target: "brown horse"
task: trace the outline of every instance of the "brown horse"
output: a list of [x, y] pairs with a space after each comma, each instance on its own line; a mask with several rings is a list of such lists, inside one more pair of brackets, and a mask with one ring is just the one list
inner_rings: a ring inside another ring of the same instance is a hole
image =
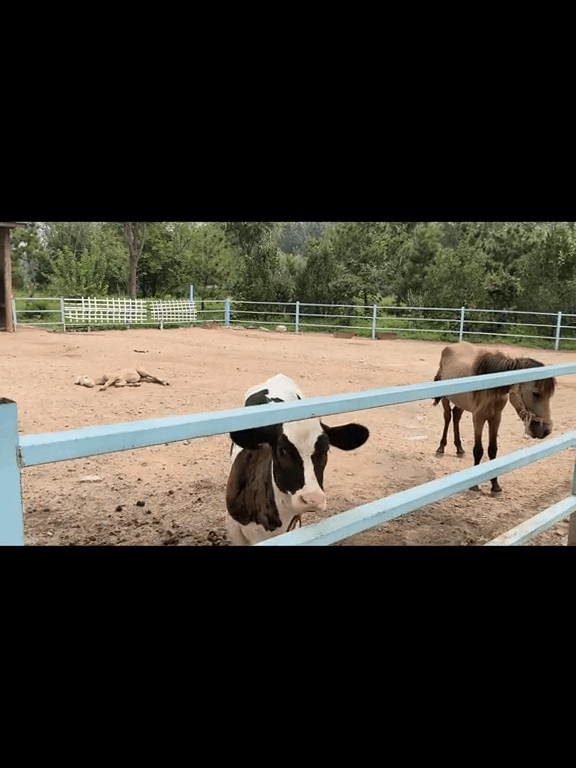
[[[464, 455], [460, 437], [459, 424], [464, 409], [472, 413], [475, 439], [473, 451], [475, 466], [479, 464], [483, 455], [482, 434], [484, 423], [488, 422], [489, 435], [488, 454], [490, 460], [497, 456], [497, 436], [503, 410], [509, 398], [520, 418], [524, 421], [526, 434], [534, 438], [543, 438], [551, 433], [550, 399], [555, 392], [555, 378], [549, 378], [513, 385], [435, 398], [434, 406], [442, 399], [445, 423], [440, 443], [436, 453], [444, 454], [450, 421], [453, 416], [454, 439], [457, 455]], [[544, 365], [529, 357], [512, 358], [498, 351], [489, 351], [463, 341], [445, 347], [442, 352], [439, 369], [434, 381], [537, 367]], [[495, 476], [491, 480], [493, 493], [502, 491]], [[479, 490], [477, 484], [471, 490]]]

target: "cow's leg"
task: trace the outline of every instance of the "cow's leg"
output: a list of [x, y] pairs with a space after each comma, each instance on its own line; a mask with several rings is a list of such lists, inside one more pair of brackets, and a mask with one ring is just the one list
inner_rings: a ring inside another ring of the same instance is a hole
[[445, 447], [447, 443], [447, 435], [451, 419], [452, 414], [452, 410], [450, 402], [447, 398], [442, 398], [442, 404], [444, 411], [444, 418], [445, 422], [443, 431], [440, 443], [436, 451], [437, 454], [444, 454]]
[[452, 412], [453, 420], [454, 442], [456, 449], [457, 456], [461, 456], [465, 454], [465, 452], [462, 446], [461, 442], [459, 426], [461, 418], [463, 413], [463, 409], [455, 405]]
[[[482, 442], [482, 433], [486, 419], [486, 417], [477, 411], [473, 414], [474, 434], [474, 446], [473, 450], [474, 462], [474, 466], [477, 466], [480, 462], [484, 452]], [[478, 485], [473, 485], [470, 490], [478, 491], [479, 489]]]
[[[500, 409], [488, 422], [489, 434], [488, 455], [490, 460], [496, 458], [497, 454], [497, 438], [499, 427], [501, 420], [502, 411]], [[496, 477], [491, 478], [492, 487], [491, 489], [492, 493], [502, 492], [502, 490]]]

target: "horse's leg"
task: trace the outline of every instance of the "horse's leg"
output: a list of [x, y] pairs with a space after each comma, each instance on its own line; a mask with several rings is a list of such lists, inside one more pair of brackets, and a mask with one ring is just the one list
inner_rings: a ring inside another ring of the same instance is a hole
[[461, 456], [466, 453], [462, 447], [459, 428], [459, 424], [463, 413], [463, 409], [455, 405], [452, 412], [453, 418], [454, 442], [455, 445], [457, 456]]
[[[496, 458], [497, 454], [497, 438], [499, 427], [501, 421], [502, 411], [500, 410], [488, 421], [489, 435], [488, 455], [490, 460]], [[497, 476], [491, 479], [492, 487], [491, 489], [492, 493], [502, 492], [502, 490], [499, 484]]]
[[436, 451], [437, 454], [444, 454], [445, 447], [447, 443], [447, 435], [451, 419], [452, 411], [451, 407], [450, 402], [447, 398], [442, 398], [442, 403], [444, 411], [444, 418], [445, 422], [444, 429], [439, 446]]
[[[473, 450], [474, 462], [474, 466], [477, 466], [480, 462], [483, 456], [482, 433], [486, 419], [484, 415], [480, 415], [478, 411], [473, 414], [474, 434], [474, 446]], [[478, 491], [479, 489], [478, 485], [470, 487], [470, 490]]]
[[167, 386], [168, 382], [162, 379], [151, 374], [143, 368], [136, 368], [137, 373], [139, 374], [142, 379], [146, 379], [152, 382], [161, 384], [162, 385]]
[[99, 391], [105, 391], [111, 386], [116, 384], [120, 379], [120, 377], [116, 376], [114, 376], [109, 379], [108, 379], [103, 387], [101, 387]]

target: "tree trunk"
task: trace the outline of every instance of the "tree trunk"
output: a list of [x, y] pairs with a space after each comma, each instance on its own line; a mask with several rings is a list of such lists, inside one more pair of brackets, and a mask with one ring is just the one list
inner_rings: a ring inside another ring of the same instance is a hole
[[[145, 239], [145, 224], [137, 222], [125, 222], [125, 233], [130, 255], [129, 294], [131, 299], [136, 299], [137, 289], [138, 262], [141, 254]], [[142, 229], [138, 229], [141, 225]]]

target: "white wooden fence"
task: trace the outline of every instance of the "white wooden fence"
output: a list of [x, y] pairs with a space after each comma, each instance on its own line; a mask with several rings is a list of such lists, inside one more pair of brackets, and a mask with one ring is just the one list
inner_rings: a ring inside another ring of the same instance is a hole
[[[13, 299], [13, 314], [15, 326], [24, 323], [31, 325], [61, 325], [65, 331], [67, 327], [92, 327], [154, 325], [163, 328], [164, 324], [185, 325], [194, 323], [198, 320], [196, 304], [189, 300], [157, 300], [114, 298], [94, 298], [90, 297], [66, 298], [55, 298]], [[42, 306], [48, 305], [48, 309], [35, 308], [33, 303], [31, 307], [29, 302], [34, 302]], [[26, 309], [18, 307], [17, 303], [26, 302]]]
[[84, 297], [76, 299], [62, 299], [63, 305], [64, 320], [67, 325], [89, 326], [102, 325], [123, 325], [146, 324], [148, 320], [148, 302], [142, 299], [106, 298], [99, 298]]

